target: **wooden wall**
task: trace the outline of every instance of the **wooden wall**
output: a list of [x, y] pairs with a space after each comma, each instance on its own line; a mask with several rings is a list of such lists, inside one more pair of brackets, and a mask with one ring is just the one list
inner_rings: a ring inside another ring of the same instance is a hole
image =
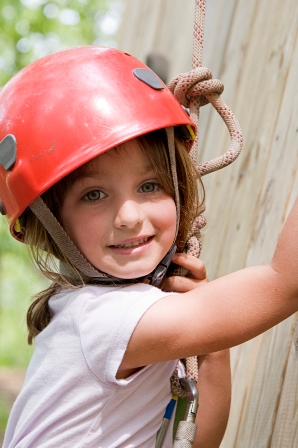
[[[298, 0], [207, 0], [205, 33], [204, 64], [213, 71], [213, 76], [222, 80], [225, 85], [223, 97], [237, 117], [243, 129], [245, 142], [243, 152], [233, 165], [205, 178], [207, 198], [207, 227], [204, 234], [202, 258], [206, 262], [208, 275], [212, 279], [243, 267], [270, 261], [280, 230], [298, 191], [298, 47], [297, 43], [298, 23]], [[222, 448], [298, 448], [298, 335], [297, 316], [293, 316], [281, 324], [257, 338], [232, 350], [233, 396], [231, 415]], [[170, 62], [170, 77], [191, 68], [191, 60], [194, 0], [125, 0], [126, 8], [119, 36], [119, 48], [144, 60], [151, 50], [159, 51], [168, 57]], [[226, 150], [229, 140], [225, 127], [209, 105], [201, 111], [199, 161], [210, 159]]]

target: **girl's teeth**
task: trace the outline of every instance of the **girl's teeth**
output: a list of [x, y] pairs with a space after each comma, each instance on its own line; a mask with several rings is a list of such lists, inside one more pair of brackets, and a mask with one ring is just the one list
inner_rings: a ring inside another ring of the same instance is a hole
[[140, 240], [139, 240], [135, 242], [125, 244], [121, 245], [117, 245], [114, 247], [121, 248], [129, 248], [137, 246], [143, 243], [148, 241], [149, 238], [145, 238]]

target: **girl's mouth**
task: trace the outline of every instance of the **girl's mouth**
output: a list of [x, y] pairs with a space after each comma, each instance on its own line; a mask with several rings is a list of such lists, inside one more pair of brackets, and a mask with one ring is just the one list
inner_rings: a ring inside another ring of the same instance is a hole
[[148, 237], [144, 238], [143, 238], [139, 240], [133, 242], [122, 244], [116, 245], [112, 245], [109, 247], [116, 248], [131, 248], [140, 246], [152, 240], [153, 238], [153, 236]]

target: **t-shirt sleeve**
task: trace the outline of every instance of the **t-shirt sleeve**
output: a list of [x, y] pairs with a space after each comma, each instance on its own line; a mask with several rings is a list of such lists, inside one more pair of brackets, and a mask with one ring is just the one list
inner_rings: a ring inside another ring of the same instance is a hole
[[119, 384], [115, 377], [124, 355], [131, 336], [139, 320], [152, 304], [169, 294], [149, 285], [143, 284], [137, 284], [115, 288], [105, 288], [106, 292], [100, 294], [100, 288], [93, 287], [92, 293], [86, 302], [81, 314], [79, 324], [79, 328], [82, 348], [87, 364], [97, 378], [106, 383], [110, 383]]

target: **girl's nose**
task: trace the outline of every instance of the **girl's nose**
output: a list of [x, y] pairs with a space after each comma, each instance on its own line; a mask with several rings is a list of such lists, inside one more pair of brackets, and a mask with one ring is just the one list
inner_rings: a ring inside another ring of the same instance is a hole
[[127, 200], [120, 205], [117, 211], [115, 219], [114, 224], [116, 228], [134, 228], [135, 226], [143, 221], [143, 212], [140, 204], [132, 200]]

